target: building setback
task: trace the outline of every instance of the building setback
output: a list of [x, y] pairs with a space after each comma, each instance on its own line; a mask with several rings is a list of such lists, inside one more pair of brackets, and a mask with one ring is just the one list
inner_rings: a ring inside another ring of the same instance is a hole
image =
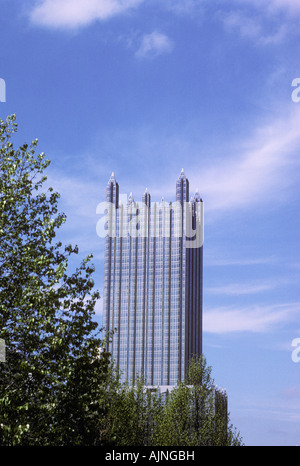
[[103, 310], [103, 325], [107, 332], [116, 329], [108, 348], [121, 372], [121, 380], [135, 380], [137, 374], [143, 376], [147, 385], [174, 385], [184, 378], [189, 360], [192, 355], [202, 355], [202, 287], [203, 265], [203, 204], [198, 192], [189, 200], [189, 182], [182, 170], [176, 184], [176, 201], [168, 203], [162, 199], [160, 203], [151, 203], [150, 193], [146, 190], [140, 203], [134, 201], [132, 194], [128, 196], [119, 196], [119, 186], [112, 172], [106, 190], [107, 210], [106, 214]]

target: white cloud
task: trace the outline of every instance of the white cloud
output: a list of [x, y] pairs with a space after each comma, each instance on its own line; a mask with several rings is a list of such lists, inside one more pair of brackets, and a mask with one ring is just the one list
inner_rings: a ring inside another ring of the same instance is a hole
[[269, 280], [263, 281], [259, 280], [259, 281], [243, 283], [235, 283], [227, 284], [222, 286], [214, 287], [210, 287], [206, 288], [206, 292], [213, 294], [230, 295], [241, 295], [254, 294], [273, 289], [285, 283], [283, 280], [272, 280], [274, 281]]
[[[63, 28], [72, 29], [87, 26], [97, 20], [106, 20], [139, 6], [146, 1], [142, 0], [37, 0], [34, 5], [30, 13], [30, 17], [33, 23], [52, 28]], [[256, 17], [252, 19], [234, 11], [223, 15], [223, 19], [228, 26], [240, 30], [241, 34], [250, 37], [259, 36], [263, 42], [267, 43], [272, 42], [278, 42], [285, 34], [285, 29], [282, 24], [274, 34], [264, 35], [262, 25]], [[257, 13], [261, 13], [263, 18], [267, 18], [277, 14], [288, 13], [291, 17], [300, 13], [300, 0], [235, 0], [236, 4], [244, 7], [247, 3], [254, 8]], [[210, 2], [203, 0], [151, 0], [157, 4], [157, 8], [161, 7], [179, 15], [188, 14], [196, 18], [205, 11]], [[225, 7], [218, 10], [225, 12]]]
[[242, 258], [238, 259], [230, 258], [220, 258], [220, 252], [219, 252], [212, 254], [206, 253], [206, 260], [205, 265], [208, 266], [246, 266], [270, 264], [274, 263], [274, 257], [251, 258]]
[[61, 195], [58, 206], [59, 212], [64, 212], [67, 218], [66, 222], [61, 229], [58, 230], [57, 235], [63, 244], [67, 244], [78, 245], [80, 254], [84, 256], [92, 252], [95, 260], [103, 261], [104, 245], [103, 240], [96, 234], [96, 225], [99, 217], [96, 213], [96, 208], [99, 202], [102, 201], [103, 195], [102, 191], [99, 187], [99, 182], [93, 180], [92, 176], [88, 171], [85, 175], [82, 171], [82, 176], [68, 175], [64, 172], [63, 173], [50, 166], [48, 170], [46, 182], [44, 188], [51, 187]]
[[295, 14], [300, 12], [300, 0], [234, 0], [234, 3], [243, 6], [246, 4], [255, 7], [259, 10], [266, 12], [272, 13], [285, 12]]
[[266, 27], [261, 19], [257, 16], [258, 15], [251, 17], [240, 11], [235, 10], [228, 13], [220, 12], [218, 16], [222, 19], [226, 29], [233, 32], [237, 31], [242, 37], [250, 39], [262, 45], [277, 44], [283, 40], [287, 32], [287, 28], [285, 24], [276, 25], [276, 27], [271, 29]]
[[222, 157], [211, 166], [203, 167], [190, 177], [191, 184], [199, 186], [205, 202], [205, 210], [211, 210], [226, 211], [242, 207], [253, 206], [266, 200], [280, 202], [285, 190], [297, 182], [298, 149], [300, 141], [300, 128], [299, 109], [294, 105], [293, 109], [286, 115], [282, 112], [283, 116], [257, 129], [247, 141], [241, 141], [240, 149], [236, 149], [236, 153], [226, 158]]
[[[294, 104], [288, 94], [287, 102], [283, 105], [267, 102], [271, 110], [264, 118], [264, 122], [254, 125], [249, 121], [244, 124], [245, 137], [240, 137], [238, 133], [231, 139], [225, 140], [220, 143], [221, 139], [212, 140], [204, 146], [193, 133], [183, 136], [173, 133], [169, 136], [158, 134], [153, 135], [148, 129], [137, 131], [127, 143], [126, 147], [131, 149], [130, 154], [144, 154], [143, 160], [148, 160], [147, 156], [156, 162], [154, 175], [143, 166], [143, 189], [148, 186], [153, 200], [159, 201], [163, 194], [168, 201], [174, 199], [174, 181], [178, 176], [182, 166], [190, 182], [190, 196], [197, 186], [204, 201], [206, 222], [235, 211], [261, 208], [263, 206], [270, 205], [280, 209], [283, 204], [290, 200], [298, 190], [300, 171], [299, 147], [300, 143], [300, 104]], [[210, 257], [208, 265], [216, 261], [215, 257]], [[135, 162], [141, 170], [140, 159]], [[288, 89], [291, 83], [287, 82]], [[294, 88], [290, 87], [291, 94]]]
[[281, 325], [285, 322], [291, 321], [292, 318], [297, 319], [300, 309], [300, 303], [286, 303], [288, 304], [274, 305], [249, 306], [237, 308], [221, 307], [214, 308], [204, 313], [203, 322], [204, 332], [222, 334], [236, 332], [255, 332], [262, 333], [272, 331], [277, 325]]
[[[248, 3], [253, 4], [254, 4], [258, 7], [266, 8], [270, 11], [275, 12], [280, 12], [284, 11], [289, 13], [290, 14], [295, 14], [300, 13], [300, 0], [262, 0], [264, 1], [258, 0], [248, 0]], [[246, 0], [242, 0], [243, 2]]]
[[161, 33], [157, 31], [152, 32], [152, 33], [144, 35], [141, 42], [140, 46], [136, 53], [136, 56], [141, 57], [154, 57], [164, 53], [168, 53], [173, 50], [173, 45], [170, 39], [166, 35]]
[[52, 28], [64, 28], [71, 29], [86, 26], [97, 20], [105, 20], [125, 12], [130, 9], [138, 6], [145, 0], [41, 0], [33, 9], [29, 15], [33, 23]]
[[219, 9], [217, 15], [223, 22], [227, 30], [239, 33], [241, 37], [247, 38], [260, 45], [276, 45], [280, 43], [291, 34], [299, 35], [299, 29], [298, 25], [300, 16], [300, 0], [235, 0], [230, 4], [231, 10], [226, 9], [226, 3], [231, 3], [224, 0], [224, 6]]
[[[188, 14], [189, 15], [193, 14], [194, 15], [198, 13], [203, 11], [203, 7], [205, 2], [205, 0], [163, 0], [163, 3], [166, 8], [176, 14], [180, 15], [184, 15]], [[158, 0], [161, 4], [162, 0]]]
[[300, 400], [300, 387], [298, 386], [295, 386], [284, 389], [282, 392], [282, 394], [285, 399], [298, 400]]

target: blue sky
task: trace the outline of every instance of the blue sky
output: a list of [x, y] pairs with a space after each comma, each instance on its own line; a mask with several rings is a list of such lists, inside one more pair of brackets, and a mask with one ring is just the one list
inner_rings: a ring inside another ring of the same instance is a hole
[[[6, 102], [0, 102], [0, 118], [16, 112], [19, 128], [16, 143], [39, 139], [39, 148], [52, 162], [48, 172], [48, 183], [61, 193], [60, 207], [69, 218], [60, 234], [65, 243], [79, 244], [81, 258], [92, 251], [96, 268], [95, 285], [103, 292], [103, 240], [96, 235], [96, 205], [104, 200], [106, 183], [114, 170], [122, 194], [132, 192], [137, 201], [147, 186], [154, 200], [174, 200], [176, 180], [183, 166], [189, 179], [192, 194], [198, 187], [205, 204], [204, 270], [204, 352], [217, 384], [228, 390], [231, 421], [240, 431], [246, 445], [300, 445], [300, 364], [292, 361], [292, 341], [300, 336], [300, 300], [299, 289], [300, 267], [299, 229], [300, 188], [300, 102], [292, 98], [292, 81], [300, 76], [300, 0], [294, 0], [14, 0], [0, 0], [0, 76], [6, 83]], [[97, 306], [97, 321], [102, 321], [100, 300]]]

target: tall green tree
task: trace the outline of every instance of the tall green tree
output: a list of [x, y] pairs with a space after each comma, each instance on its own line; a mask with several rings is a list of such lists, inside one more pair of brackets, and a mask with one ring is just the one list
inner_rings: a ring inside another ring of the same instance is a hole
[[214, 382], [211, 376], [211, 367], [207, 365], [206, 360], [204, 356], [198, 356], [193, 358], [190, 362], [186, 378], [183, 382], [179, 383], [167, 396], [162, 410], [158, 412], [154, 424], [153, 445], [166, 446], [209, 446], [242, 445], [242, 440], [240, 436], [229, 422], [229, 415], [227, 411], [227, 403], [226, 398], [219, 392], [215, 390]]
[[152, 441], [154, 422], [162, 408], [162, 400], [159, 394], [155, 391], [153, 392], [145, 388], [145, 383], [142, 377], [137, 377], [134, 383], [125, 382], [121, 383], [117, 370], [115, 370], [115, 378], [109, 391], [110, 396], [107, 413], [102, 426], [103, 443], [112, 446], [143, 446], [152, 445]]
[[6, 363], [0, 362], [0, 442], [4, 445], [54, 445], [99, 444], [100, 419], [105, 415], [103, 406], [110, 362], [109, 356], [104, 350], [99, 353], [102, 344], [100, 331], [94, 319], [94, 308], [99, 295], [93, 288], [94, 284], [92, 277], [95, 268], [91, 265], [91, 255], [81, 262], [77, 269], [71, 273], [68, 267], [70, 257], [78, 253], [78, 248], [55, 242], [56, 233], [66, 220], [65, 215], [57, 212], [59, 195], [52, 188], [44, 189], [45, 171], [50, 163], [43, 153], [36, 154], [37, 140], [15, 149], [12, 139], [17, 126], [14, 114], [5, 121], [0, 120], [0, 338], [6, 341]]

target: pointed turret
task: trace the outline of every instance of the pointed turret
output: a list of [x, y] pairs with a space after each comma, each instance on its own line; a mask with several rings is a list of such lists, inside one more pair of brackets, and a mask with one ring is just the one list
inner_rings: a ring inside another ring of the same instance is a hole
[[146, 188], [144, 193], [142, 197], [142, 202], [148, 206], [149, 208], [150, 206], [151, 198], [150, 194], [148, 190], [148, 188]]
[[134, 200], [132, 192], [130, 192], [128, 199], [128, 204], [134, 203]]
[[106, 189], [106, 201], [113, 203], [117, 207], [118, 207], [119, 201], [119, 186], [117, 182], [115, 176], [113, 171], [109, 179]]
[[183, 205], [184, 202], [188, 202], [189, 198], [189, 183], [188, 178], [187, 180], [183, 167], [176, 183], [176, 201], [178, 201]]
[[200, 197], [199, 190], [197, 187], [196, 190], [194, 197], [195, 201], [200, 202], [202, 202], [202, 198]]

